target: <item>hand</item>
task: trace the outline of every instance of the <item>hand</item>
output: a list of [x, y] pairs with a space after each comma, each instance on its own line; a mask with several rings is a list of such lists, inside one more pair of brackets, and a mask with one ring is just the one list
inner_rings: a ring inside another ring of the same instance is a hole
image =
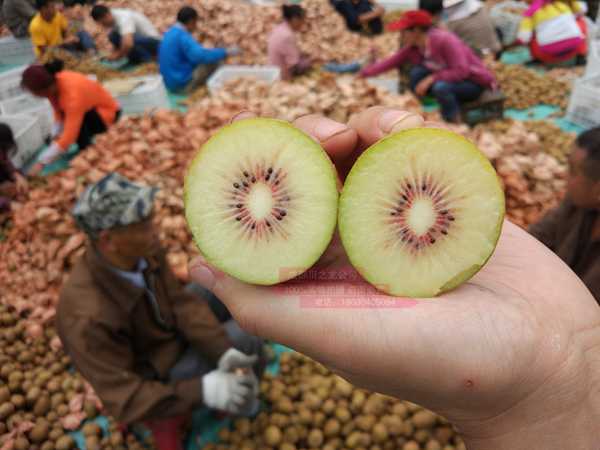
[[18, 173], [16, 174], [15, 175], [15, 186], [17, 194], [21, 195], [25, 195], [27, 193], [28, 189], [28, 183], [25, 177]]
[[240, 54], [241, 53], [241, 49], [237, 46], [234, 46], [226, 48], [226, 52], [228, 57], [236, 56]]
[[31, 176], [35, 176], [39, 175], [44, 168], [44, 165], [41, 163], [35, 163], [31, 168], [29, 171], [29, 175]]
[[425, 96], [434, 82], [435, 81], [432, 75], [429, 75], [418, 83], [415, 89], [415, 94], [416, 92], [417, 96], [421, 97]]
[[104, 60], [109, 61], [115, 61], [121, 59], [121, 57], [120, 53], [113, 52], [103, 57]]
[[[216, 294], [246, 331], [289, 346], [321, 362], [357, 386], [418, 403], [444, 415], [460, 429], [470, 450], [594, 448], [600, 440], [600, 356], [600, 310], [589, 292], [563, 262], [522, 229], [506, 221], [496, 251], [486, 266], [468, 282], [453, 291], [431, 300], [396, 299], [397, 309], [313, 309], [299, 306], [297, 289], [313, 296], [317, 289], [351, 289], [358, 293], [360, 287], [339, 281], [294, 283], [294, 293], [286, 294], [281, 287], [263, 287], [246, 284], [220, 272], [199, 259], [191, 263], [190, 272], [193, 280]], [[420, 117], [375, 106], [358, 114], [346, 125], [315, 115], [300, 118], [293, 123], [315, 138], [333, 159], [343, 180], [355, 159], [365, 148], [391, 132], [424, 124]], [[353, 272], [337, 237], [314, 270]], [[238, 120], [249, 116], [245, 113], [237, 116]]]
[[247, 355], [236, 349], [231, 348], [223, 354], [219, 360], [218, 365], [218, 369], [224, 372], [233, 372], [237, 369], [251, 369], [258, 359], [258, 355]]
[[252, 373], [241, 375], [242, 374], [227, 373], [217, 369], [209, 373], [202, 378], [202, 385], [204, 402], [208, 407], [219, 410], [226, 411], [232, 414], [242, 414], [256, 396], [257, 386], [256, 376]]

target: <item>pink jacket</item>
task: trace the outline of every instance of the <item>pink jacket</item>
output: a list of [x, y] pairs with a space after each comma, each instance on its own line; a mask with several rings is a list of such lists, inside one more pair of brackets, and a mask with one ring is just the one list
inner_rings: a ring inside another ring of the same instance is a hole
[[461, 40], [452, 32], [435, 27], [428, 30], [426, 50], [425, 55], [416, 47], [404, 47], [387, 59], [372, 64], [366, 67], [361, 71], [361, 75], [367, 77], [375, 76], [392, 69], [397, 68], [406, 63], [414, 65], [421, 64], [431, 70], [436, 81], [456, 82], [465, 80], [469, 80], [485, 87], [491, 87], [495, 85], [495, 78], [491, 71], [487, 68], [479, 57]]

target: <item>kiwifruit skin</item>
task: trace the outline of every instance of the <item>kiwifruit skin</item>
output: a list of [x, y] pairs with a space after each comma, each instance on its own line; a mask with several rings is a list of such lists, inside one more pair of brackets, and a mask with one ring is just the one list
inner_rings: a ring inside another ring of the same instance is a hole
[[[352, 178], [361, 168], [359, 162], [370, 153], [377, 152], [380, 145], [384, 144], [402, 134], [410, 134], [419, 133], [419, 139], [425, 134], [436, 135], [447, 134], [465, 141], [468, 146], [478, 150], [474, 144], [463, 136], [448, 130], [437, 128], [428, 128], [420, 127], [400, 131], [389, 135], [374, 144], [365, 150], [357, 159], [346, 178], [346, 182], [349, 182]], [[487, 259], [481, 265], [474, 265], [460, 273], [442, 286], [436, 296], [455, 289], [469, 280], [485, 266], [494, 253], [501, 234], [504, 221], [505, 211], [505, 198], [503, 194], [501, 197], [501, 219], [499, 219], [494, 238], [494, 248], [490, 253]], [[497, 173], [491, 163], [481, 151], [473, 152], [473, 157], [478, 157], [482, 160], [484, 169], [492, 172], [498, 181], [499, 189], [501, 190], [501, 183]], [[344, 222], [341, 218], [342, 210], [338, 207], [338, 224], [342, 245], [344, 245], [344, 238], [348, 239], [346, 231], [344, 227]], [[358, 261], [349, 254], [347, 254], [348, 258], [355, 269], [367, 282], [368, 280], [363, 271], [360, 270], [360, 261]], [[340, 203], [344, 195], [344, 190], [341, 191]], [[381, 291], [387, 294], [389, 292]]]

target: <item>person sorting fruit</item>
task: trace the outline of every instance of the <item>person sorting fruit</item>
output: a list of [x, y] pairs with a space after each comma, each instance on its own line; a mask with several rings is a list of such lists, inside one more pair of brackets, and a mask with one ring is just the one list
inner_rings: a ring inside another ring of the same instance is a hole
[[37, 12], [33, 0], [4, 0], [1, 3], [1, 9], [4, 22], [12, 34], [16, 38], [25, 38], [29, 36], [29, 26], [31, 21]]
[[568, 188], [567, 195], [559, 207], [549, 213], [538, 223], [530, 227], [530, 232], [559, 256], [582, 280], [595, 297], [596, 301], [600, 304], [600, 127], [585, 131], [579, 135], [569, 160], [570, 170], [567, 184]]
[[268, 38], [268, 59], [270, 65], [279, 66], [282, 80], [289, 80], [296, 76], [302, 75], [310, 70], [312, 66], [310, 58], [303, 54], [299, 47], [296, 34], [302, 30], [305, 24], [305, 10], [299, 5], [290, 5], [284, 4], [282, 7], [282, 13], [284, 21], [275, 27], [271, 32]]
[[383, 17], [385, 13], [385, 9], [372, 0], [330, 0], [337, 12], [344, 18], [347, 27], [349, 31], [364, 33], [368, 35], [380, 35], [383, 31]]
[[59, 47], [69, 51], [80, 52], [95, 51], [95, 44], [93, 38], [85, 30], [81, 29], [74, 33], [69, 33], [69, 23], [65, 16], [57, 10], [56, 5], [54, 0], [36, 0], [36, 8], [38, 12], [33, 18], [29, 26], [29, 32], [35, 52], [38, 58], [41, 58], [47, 50], [53, 47]]
[[218, 63], [227, 57], [239, 54], [239, 48], [235, 47], [206, 49], [191, 35], [196, 31], [199, 18], [198, 12], [193, 7], [182, 7], [177, 14], [177, 23], [170, 28], [165, 34], [159, 48], [159, 64], [160, 72], [168, 89], [175, 91], [184, 91], [188, 93], [192, 92], [204, 84], [208, 78], [218, 67]]
[[115, 50], [105, 58], [114, 61], [127, 58], [129, 64], [133, 65], [152, 61], [157, 57], [161, 36], [157, 29], [144, 14], [130, 9], [110, 8], [101, 4], [93, 6], [91, 13], [92, 19], [106, 29], [110, 31], [108, 37]]
[[28, 189], [28, 184], [25, 178], [14, 166], [11, 159], [16, 153], [17, 147], [12, 130], [6, 123], [0, 123], [0, 225], [3, 221], [3, 216], [10, 211], [12, 199], [18, 194], [25, 194]]
[[53, 162], [62, 154], [69, 150], [72, 144], [77, 144], [80, 151], [84, 149], [91, 144], [95, 135], [106, 131], [108, 127], [117, 121], [120, 116], [120, 105], [101, 84], [80, 73], [63, 70], [63, 62], [58, 60], [42, 65], [32, 65], [25, 70], [22, 76], [22, 87], [35, 96], [48, 99], [53, 107], [55, 119], [54, 140], [41, 154], [31, 172], [37, 174], [47, 165]]
[[[371, 301], [374, 291], [354, 267], [339, 239], [334, 238], [320, 260], [311, 269], [311, 274], [291, 284], [261, 286], [239, 281], [200, 257], [189, 266], [192, 279], [221, 298], [236, 319], [253, 332], [294, 349], [327, 366], [356, 387], [410, 401], [442, 415], [459, 430], [468, 450], [528, 449], [533, 450], [596, 449], [600, 440], [600, 359], [600, 308], [584, 284], [555, 254], [521, 228], [505, 220], [493, 256], [472, 279], [453, 290], [427, 300], [379, 295], [380, 304]], [[300, 117], [291, 124], [310, 135], [331, 156], [342, 182], [348, 184], [348, 172], [367, 149], [389, 135], [403, 136], [405, 130], [422, 131], [421, 140], [444, 124], [428, 123], [418, 114], [379, 106], [356, 112], [346, 125], [316, 114]], [[430, 159], [431, 169], [447, 168], [451, 178], [452, 166], [442, 155], [440, 160]], [[440, 269], [440, 260], [433, 253], [426, 263], [416, 256], [416, 262], [430, 264], [432, 271]], [[372, 223], [369, 242], [375, 242], [381, 223]], [[472, 190], [479, 187], [469, 176], [459, 183]], [[370, 179], [374, 186], [384, 183], [387, 172]], [[234, 119], [242, 121], [253, 116], [245, 112]], [[598, 186], [595, 182], [595, 202], [598, 209]], [[390, 163], [405, 162], [390, 155]], [[431, 277], [430, 271], [424, 270], [420, 278]], [[598, 163], [597, 150], [589, 162]], [[461, 257], [458, 246], [455, 257]]]
[[580, 1], [546, 0], [534, 0], [523, 14], [517, 37], [517, 41], [521, 44], [528, 45], [534, 59], [545, 64], [555, 64], [577, 59], [583, 62], [587, 54], [587, 26], [584, 16], [587, 10], [586, 4]]
[[205, 290], [198, 286], [181, 287], [170, 268], [153, 224], [154, 198], [157, 189], [136, 184], [116, 173], [112, 173], [87, 188], [78, 200], [73, 210], [75, 222], [89, 237], [86, 252], [73, 270], [61, 293], [56, 316], [57, 329], [65, 348], [75, 366], [92, 385], [110, 414], [125, 425], [143, 421], [152, 429], [159, 450], [182, 450], [180, 428], [193, 408], [203, 406], [237, 415], [250, 414], [256, 411], [258, 382], [252, 367], [257, 370], [263, 346], [262, 340], [244, 333], [231, 319], [221, 324], [211, 309]]
[[433, 25], [432, 16], [425, 10], [406, 11], [399, 20], [390, 24], [389, 29], [401, 31], [402, 48], [392, 56], [382, 61], [376, 62], [362, 69], [360, 75], [364, 77], [376, 76], [389, 70], [399, 68], [405, 64], [410, 64], [410, 88], [419, 98], [431, 93], [440, 104], [442, 117], [448, 122], [461, 122], [460, 104], [478, 99], [486, 89], [495, 87], [495, 79], [493, 74], [473, 51], [453, 33]]
[[491, 19], [488, 11], [480, 0], [420, 0], [419, 5], [419, 9], [429, 12], [432, 16], [435, 22], [439, 21], [480, 55], [485, 55], [487, 52], [497, 56], [503, 49], [493, 22]]

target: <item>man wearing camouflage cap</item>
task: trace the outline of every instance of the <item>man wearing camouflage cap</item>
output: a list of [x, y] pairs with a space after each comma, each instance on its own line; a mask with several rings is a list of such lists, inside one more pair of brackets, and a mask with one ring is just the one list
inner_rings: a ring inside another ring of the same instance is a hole
[[167, 263], [152, 221], [153, 201], [156, 189], [135, 184], [114, 172], [88, 188], [77, 202], [73, 212], [77, 224], [90, 237], [86, 252], [74, 269], [62, 291], [57, 313], [57, 327], [66, 350], [76, 367], [92, 385], [110, 414], [123, 423], [146, 421], [154, 431], [157, 448], [179, 448], [181, 440], [173, 447], [173, 432], [166, 438], [164, 431], [200, 404], [234, 414], [246, 414], [256, 407], [257, 379], [253, 371], [245, 369], [255, 366], [262, 346], [260, 339], [247, 335], [232, 321], [221, 324], [206, 301], [188, 289], [181, 288]]

